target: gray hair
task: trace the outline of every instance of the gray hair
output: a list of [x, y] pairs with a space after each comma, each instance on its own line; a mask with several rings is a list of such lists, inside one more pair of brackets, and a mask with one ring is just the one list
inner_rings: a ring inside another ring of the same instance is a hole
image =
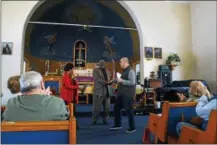
[[20, 81], [20, 86], [21, 92], [27, 92], [32, 90], [33, 89], [41, 87], [41, 83], [43, 79], [40, 73], [34, 71], [31, 71], [27, 72], [21, 76]]
[[122, 60], [129, 64], [129, 59], [127, 57], [124, 57], [120, 59]]
[[104, 68], [105, 66], [105, 61], [104, 60], [100, 60], [98, 64], [99, 68]]

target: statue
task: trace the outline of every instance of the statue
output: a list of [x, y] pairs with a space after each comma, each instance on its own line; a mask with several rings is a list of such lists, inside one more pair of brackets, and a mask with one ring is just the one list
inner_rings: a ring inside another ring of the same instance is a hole
[[45, 63], [45, 76], [47, 76], [49, 72], [50, 67], [50, 63], [49, 60], [46, 60]]

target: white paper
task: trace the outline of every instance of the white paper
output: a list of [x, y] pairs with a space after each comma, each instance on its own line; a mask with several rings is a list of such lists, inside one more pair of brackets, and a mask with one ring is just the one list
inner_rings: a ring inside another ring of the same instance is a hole
[[121, 78], [121, 74], [117, 72], [117, 78]]

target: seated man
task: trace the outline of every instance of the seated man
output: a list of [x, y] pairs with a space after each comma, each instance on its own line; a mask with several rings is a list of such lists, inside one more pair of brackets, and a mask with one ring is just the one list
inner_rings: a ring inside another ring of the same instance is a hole
[[184, 125], [189, 126], [195, 128], [199, 128], [203, 130], [205, 130], [206, 129], [211, 111], [217, 109], [217, 96], [213, 96], [202, 83], [198, 85], [198, 96], [202, 96], [198, 99], [198, 103], [196, 107], [196, 112], [198, 116], [199, 117], [203, 120], [202, 121], [198, 120], [199, 121], [191, 121], [191, 123], [182, 122], [178, 123], [176, 127], [178, 137], [180, 135], [182, 126]]
[[9, 100], [6, 106], [6, 109], [3, 115], [3, 121], [39, 121], [60, 120], [65, 120], [68, 118], [69, 114], [66, 108], [64, 101], [60, 98], [48, 95], [43, 95], [46, 94], [45, 90], [42, 76], [38, 73], [33, 71], [31, 71], [22, 75], [20, 79], [20, 87], [22, 95], [16, 97]]

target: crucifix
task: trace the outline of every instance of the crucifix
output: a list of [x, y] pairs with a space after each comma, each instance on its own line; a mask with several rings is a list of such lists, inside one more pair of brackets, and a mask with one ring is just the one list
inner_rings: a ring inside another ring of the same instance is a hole
[[87, 46], [85, 42], [86, 41], [80, 40], [79, 40], [75, 42], [74, 47], [74, 61], [75, 67], [85, 67], [86, 63], [85, 65], [86, 61], [86, 53], [87, 49], [86, 46]]
[[82, 51], [82, 47], [83, 48], [81, 43], [80, 43], [78, 48], [79, 50], [79, 52], [78, 59], [81, 60]]

